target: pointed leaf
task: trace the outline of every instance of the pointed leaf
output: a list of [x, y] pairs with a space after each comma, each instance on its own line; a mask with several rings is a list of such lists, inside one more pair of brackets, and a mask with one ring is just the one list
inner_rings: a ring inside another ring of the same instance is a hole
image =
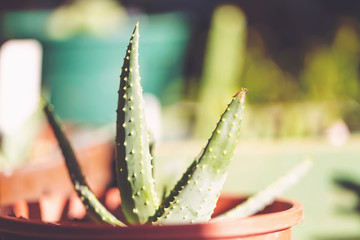
[[76, 191], [91, 217], [100, 222], [105, 222], [111, 224], [111, 225], [126, 226], [125, 224], [120, 221], [109, 212], [98, 200], [90, 189], [83, 175], [80, 167], [70, 143], [62, 130], [60, 123], [56, 120], [51, 108], [48, 104], [43, 101], [43, 108], [49, 122], [59, 143], [71, 179]]
[[157, 224], [182, 223], [188, 223], [205, 222], [209, 220], [212, 214], [221, 191], [224, 182], [228, 173], [229, 165], [230, 164], [240, 131], [240, 125], [243, 114], [245, 97], [248, 90], [244, 89], [236, 94], [233, 99], [223, 114], [207, 145], [204, 149], [200, 158], [198, 161], [194, 161], [182, 178], [177, 184], [164, 204], [160, 207], [155, 215], [151, 220]]
[[138, 23], [135, 28], [129, 43], [124, 60], [120, 81], [117, 115], [116, 146], [117, 179], [122, 201], [122, 207], [126, 218], [129, 222], [134, 224], [139, 223], [141, 224], [147, 222], [149, 216], [153, 215], [158, 205], [158, 200], [155, 192], [154, 181], [152, 174], [151, 156], [149, 150], [149, 139], [146, 120], [145, 122], [144, 103], [140, 81], [138, 58], [139, 38]]
[[223, 219], [239, 218], [244, 217], [250, 216], [260, 211], [270, 204], [281, 194], [286, 190], [298, 182], [304, 174], [308, 171], [312, 164], [311, 160], [307, 159], [297, 165], [286, 174], [280, 178], [263, 190], [251, 197], [247, 200], [229, 211], [213, 219], [212, 221], [217, 221]]

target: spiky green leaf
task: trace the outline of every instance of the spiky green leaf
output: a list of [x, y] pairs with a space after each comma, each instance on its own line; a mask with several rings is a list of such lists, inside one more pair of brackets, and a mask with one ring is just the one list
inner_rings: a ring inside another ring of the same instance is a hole
[[312, 164], [311, 160], [307, 159], [298, 164], [287, 173], [283, 176], [278, 179], [263, 190], [259, 192], [234, 208], [215, 218], [211, 221], [216, 221], [224, 219], [240, 218], [250, 216], [260, 211], [272, 203], [275, 199], [277, 197], [289, 188], [298, 182], [301, 178], [310, 168]]
[[158, 200], [156, 195], [152, 173], [151, 156], [149, 152], [149, 142], [148, 129], [144, 113], [144, 101], [142, 95], [142, 89], [140, 83], [140, 78], [138, 60], [139, 36], [138, 23], [135, 28], [129, 43], [124, 60], [120, 81], [117, 115], [116, 146], [117, 179], [122, 201], [122, 208], [127, 220], [132, 224], [143, 223], [147, 222], [149, 216], [153, 215], [158, 205]]
[[64, 133], [61, 126], [60, 122], [56, 120], [56, 119], [49, 104], [47, 104], [43, 99], [43, 107], [44, 111], [57, 139], [63, 155], [65, 160], [66, 165], [71, 179], [76, 191], [87, 210], [90, 216], [95, 220], [100, 222], [104, 222], [108, 223], [112, 225], [123, 226], [127, 226], [120, 221], [107, 210], [98, 200], [90, 189], [82, 173], [80, 166], [72, 148], [70, 143]]
[[210, 219], [223, 186], [238, 138], [240, 131], [240, 124], [242, 119], [246, 94], [248, 90], [244, 89], [233, 97], [232, 101], [228, 106], [217, 125], [217, 126], [198, 160], [195, 160], [172, 191], [169, 197], [160, 207], [155, 214], [150, 220], [157, 224], [187, 223], [206, 222]]

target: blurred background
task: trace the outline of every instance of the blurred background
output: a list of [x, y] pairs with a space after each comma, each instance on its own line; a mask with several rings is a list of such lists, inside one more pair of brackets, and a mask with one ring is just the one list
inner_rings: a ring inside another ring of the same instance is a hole
[[156, 142], [155, 160], [162, 163], [157, 171], [160, 181], [175, 182], [174, 172], [185, 167], [206, 142], [220, 115], [235, 93], [243, 87], [248, 88], [246, 115], [243, 121], [241, 140], [224, 191], [250, 193], [259, 190], [303, 158], [310, 156], [315, 164], [307, 176], [295, 187], [285, 194], [302, 202], [305, 208], [305, 222], [294, 228], [294, 239], [360, 239], [360, 136], [360, 78], [359, 74], [360, 54], [360, 1], [341, 1], [326, 0], [276, 1], [230, 1], [210, 0], [206, 1], [132, 0], [81, 0], [75, 1], [49, 0], [44, 1], [8, 1], [0, 4], [0, 171], [9, 176], [17, 168], [34, 163], [58, 147], [52, 141], [39, 107], [39, 95], [43, 96], [53, 104], [55, 111], [65, 123], [69, 133], [79, 145], [88, 143], [84, 139], [95, 132], [112, 141], [113, 137], [120, 70], [129, 37], [136, 22], [140, 21], [140, 72], [147, 105], [148, 120]]

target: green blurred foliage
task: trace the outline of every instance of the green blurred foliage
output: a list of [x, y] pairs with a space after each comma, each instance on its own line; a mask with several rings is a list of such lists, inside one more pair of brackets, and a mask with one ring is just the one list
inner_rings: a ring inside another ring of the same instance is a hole
[[307, 99], [318, 100], [348, 100], [350, 99], [359, 100], [359, 76], [358, 72], [360, 56], [360, 45], [359, 38], [354, 28], [346, 24], [339, 27], [334, 40], [332, 46], [317, 46], [306, 53], [303, 73], [300, 77], [300, 81], [304, 89], [304, 94]]
[[[209, 36], [206, 57], [204, 61], [204, 68], [203, 77], [200, 87], [199, 106], [197, 115], [197, 136], [206, 137], [232, 95], [242, 87], [249, 88], [247, 111], [242, 130], [244, 136], [258, 138], [323, 136], [333, 124], [340, 121], [345, 121], [352, 131], [360, 131], [360, 113], [359, 102], [360, 98], [359, 85], [360, 42], [358, 33], [352, 25], [346, 23], [339, 26], [331, 44], [321, 43], [314, 45], [305, 52], [303, 69], [296, 75], [288, 72], [281, 68], [270, 56], [259, 33], [252, 29], [246, 29], [246, 18], [240, 9], [234, 6], [223, 6], [215, 11]], [[233, 29], [232, 35], [219, 30], [221, 25], [224, 29], [231, 29], [230, 19], [236, 18], [229, 13], [238, 14], [242, 26], [236, 26], [241, 29], [242, 35], [236, 35], [237, 31]], [[225, 13], [225, 9], [232, 9]], [[222, 11], [223, 15], [218, 13]], [[243, 37], [247, 33], [247, 37]]]
[[0, 172], [12, 171], [16, 167], [20, 166], [28, 161], [31, 154], [34, 143], [40, 134], [41, 129], [44, 125], [44, 117], [40, 108], [38, 108], [28, 117], [20, 128], [13, 132], [7, 134], [3, 132], [1, 136], [0, 147]]
[[119, 26], [123, 27], [122, 23], [126, 22], [127, 13], [119, 3], [118, 1], [112, 0], [77, 0], [68, 2], [58, 7], [51, 15], [47, 26], [47, 30], [50, 36], [55, 39], [65, 39], [73, 35], [80, 33], [87, 33], [102, 36], [116, 32], [119, 28]]
[[[238, 88], [238, 80], [241, 73], [245, 54], [244, 55], [246, 36], [246, 21], [244, 13], [237, 7], [229, 5], [223, 5], [215, 10], [212, 21], [206, 49], [206, 53], [199, 97], [200, 107], [197, 111], [196, 134], [200, 136], [207, 133], [213, 128], [214, 124], [218, 119], [220, 114], [228, 103], [231, 96], [235, 94], [234, 89]], [[219, 94], [221, 88], [221, 97]]]
[[243, 74], [239, 80], [250, 91], [247, 97], [248, 102], [253, 103], [265, 103], [281, 101], [288, 101], [293, 99], [298, 95], [299, 87], [294, 77], [289, 73], [281, 69], [271, 57], [267, 53], [263, 42], [259, 34], [254, 31], [250, 31], [250, 40], [246, 52], [244, 70]]

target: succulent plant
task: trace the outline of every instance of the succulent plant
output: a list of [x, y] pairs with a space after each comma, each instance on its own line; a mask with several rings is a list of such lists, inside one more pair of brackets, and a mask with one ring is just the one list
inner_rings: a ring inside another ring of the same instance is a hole
[[[160, 202], [155, 191], [155, 183], [152, 172], [152, 158], [150, 150], [149, 136], [144, 111], [144, 101], [142, 97], [138, 60], [139, 36], [138, 23], [131, 37], [130, 42], [127, 48], [121, 75], [119, 88], [116, 129], [116, 163], [117, 181], [121, 196], [122, 209], [128, 223], [133, 225], [150, 223], [155, 224], [197, 223], [209, 221], [215, 207], [227, 175], [230, 163], [239, 137], [241, 120], [242, 120], [247, 89], [243, 89], [234, 95], [221, 117], [206, 146], [195, 159], [168, 195]], [[113, 225], [126, 226], [108, 211], [96, 198], [87, 184], [69, 142], [61, 129], [60, 123], [53, 114], [50, 105], [44, 102], [43, 107], [49, 122], [53, 129], [63, 153], [70, 177], [79, 196], [89, 213], [95, 220], [108, 223]], [[284, 190], [306, 171], [309, 164], [306, 162], [297, 167], [289, 174], [267, 189], [251, 199], [250, 210], [245, 212], [252, 214], [261, 209], [272, 201], [279, 193], [279, 189]], [[229, 217], [235, 216], [239, 208], [235, 208], [234, 212], [229, 212]]]

